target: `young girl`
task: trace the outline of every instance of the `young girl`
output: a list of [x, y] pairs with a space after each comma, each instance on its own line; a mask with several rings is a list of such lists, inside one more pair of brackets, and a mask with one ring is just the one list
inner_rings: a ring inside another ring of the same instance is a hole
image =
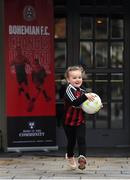
[[77, 141], [78, 147], [78, 151], [79, 155], [78, 160], [78, 168], [82, 170], [85, 169], [86, 161], [86, 144], [85, 131], [86, 133], [85, 126], [86, 128], [85, 124], [84, 113], [81, 107], [81, 104], [88, 99], [90, 100], [88, 101], [92, 101], [94, 100], [94, 96], [90, 93], [86, 93], [81, 87], [83, 80], [83, 70], [81, 67], [77, 66], [71, 66], [73, 67], [68, 67], [68, 69], [66, 71], [65, 76], [68, 83], [64, 97], [65, 108], [64, 112], [65, 112], [63, 125], [67, 139], [68, 143], [67, 145], [67, 149], [66, 158], [69, 164], [69, 165], [72, 169], [76, 169], [77, 165], [74, 156], [74, 149]]

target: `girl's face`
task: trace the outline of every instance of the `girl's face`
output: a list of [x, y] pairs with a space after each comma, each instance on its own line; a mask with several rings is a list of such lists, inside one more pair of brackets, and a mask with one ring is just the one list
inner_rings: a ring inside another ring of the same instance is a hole
[[73, 86], [79, 88], [82, 84], [82, 80], [83, 82], [82, 77], [82, 72], [79, 70], [72, 70], [74, 71], [70, 71], [68, 74], [68, 78], [67, 79], [68, 83], [69, 83]]

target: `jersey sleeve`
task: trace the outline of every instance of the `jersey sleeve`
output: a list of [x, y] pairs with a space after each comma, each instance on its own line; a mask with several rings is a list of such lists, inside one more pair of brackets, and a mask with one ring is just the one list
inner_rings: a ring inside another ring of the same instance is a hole
[[69, 86], [68, 86], [66, 90], [65, 97], [66, 99], [71, 105], [76, 107], [81, 105], [87, 98], [84, 93], [79, 96], [78, 99], [75, 95], [75, 91], [77, 91], [73, 88]]

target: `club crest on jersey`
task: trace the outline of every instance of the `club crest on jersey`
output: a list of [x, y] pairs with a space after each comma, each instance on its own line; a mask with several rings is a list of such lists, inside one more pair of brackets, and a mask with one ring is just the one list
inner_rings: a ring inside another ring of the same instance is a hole
[[75, 93], [75, 97], [77, 98], [81, 96], [81, 92], [77, 91]]

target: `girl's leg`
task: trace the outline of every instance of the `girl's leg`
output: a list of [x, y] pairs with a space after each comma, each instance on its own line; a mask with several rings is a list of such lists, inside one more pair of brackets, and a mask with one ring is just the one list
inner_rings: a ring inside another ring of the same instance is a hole
[[74, 149], [76, 142], [76, 127], [66, 126], [64, 126], [64, 128], [67, 139], [68, 144], [67, 145], [67, 156], [69, 157], [73, 157], [74, 153]]
[[81, 125], [77, 127], [77, 137], [79, 152], [79, 156], [78, 161], [79, 165], [78, 168], [82, 170], [85, 169], [86, 165], [86, 156], [85, 158], [86, 154], [86, 128], [85, 124], [81, 124]]
[[81, 125], [77, 127], [76, 136], [77, 134], [77, 140], [78, 144], [79, 154], [80, 155], [86, 156], [86, 125], [85, 124], [81, 124]]

